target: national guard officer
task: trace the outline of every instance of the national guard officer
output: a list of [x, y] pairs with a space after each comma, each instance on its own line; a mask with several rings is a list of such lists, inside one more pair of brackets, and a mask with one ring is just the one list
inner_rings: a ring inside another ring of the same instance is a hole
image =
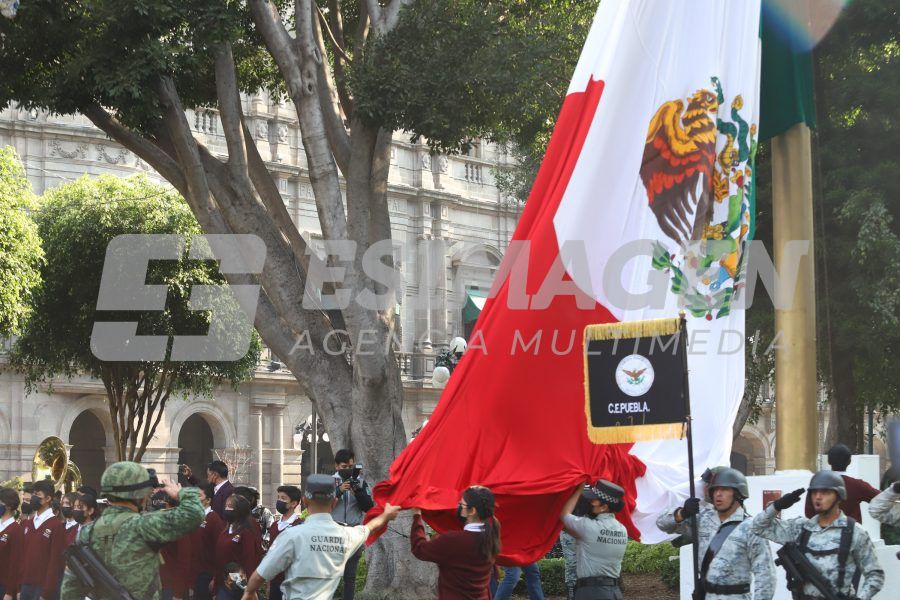
[[256, 600], [257, 590], [280, 573], [284, 572], [283, 594], [284, 600], [331, 600], [342, 577], [346, 562], [365, 542], [371, 532], [378, 530], [397, 517], [400, 508], [387, 504], [382, 514], [365, 525], [347, 527], [337, 524], [330, 514], [336, 504], [336, 488], [333, 476], [315, 474], [307, 478], [304, 493], [308, 509], [308, 516], [302, 525], [286, 529], [276, 539], [268, 553], [251, 576], [244, 594], [244, 600]]
[[[843, 478], [835, 471], [825, 470], [814, 474], [808, 487], [816, 515], [811, 518], [799, 517], [787, 520], [778, 519], [778, 511], [786, 509], [798, 502], [804, 491], [802, 488], [785, 495], [772, 503], [752, 520], [752, 529], [757, 535], [781, 544], [792, 542], [797, 543], [800, 550], [829, 583], [836, 594], [861, 600], [869, 600], [878, 593], [884, 583], [884, 573], [877, 560], [871, 540], [865, 530], [858, 526], [840, 510], [839, 502], [847, 497]], [[801, 597], [806, 598], [821, 598], [820, 592], [811, 584], [804, 581]], [[854, 585], [860, 575], [865, 578], [861, 586]]]
[[[576, 539], [576, 567], [577, 579], [574, 599], [579, 600], [621, 600], [620, 580], [621, 566], [628, 540], [627, 532], [624, 526], [616, 520], [615, 514], [624, 508], [624, 488], [605, 480], [598, 480], [594, 486], [588, 486], [576, 492], [563, 508], [561, 514], [564, 529]], [[584, 516], [575, 516], [572, 512], [578, 501], [581, 496], [590, 504], [590, 512]]]
[[738, 600], [751, 598], [751, 575], [752, 579], [752, 599], [757, 600], [771, 600], [775, 589], [775, 569], [769, 544], [751, 531], [751, 522], [743, 507], [743, 502], [749, 495], [747, 480], [741, 472], [732, 468], [718, 468], [707, 487], [707, 497], [711, 504], [700, 510], [699, 499], [689, 498], [682, 507], [665, 513], [658, 518], [657, 525], [664, 532], [686, 535], [692, 540], [692, 531], [689, 525], [689, 518], [697, 515], [700, 565], [700, 593], [695, 595], [706, 599]]
[[[101, 517], [95, 522], [85, 525], [78, 534], [78, 543], [87, 545], [92, 549], [122, 586], [138, 599], [158, 600], [160, 590], [160, 549], [163, 544], [180, 538], [199, 526], [205, 515], [196, 488], [184, 488], [166, 479], [158, 482], [154, 472], [136, 463], [124, 461], [115, 463], [106, 469], [101, 478], [101, 493], [110, 501]], [[62, 586], [62, 600], [81, 600], [89, 595], [93, 600], [114, 600], [87, 588], [67, 569]], [[156, 485], [170, 497], [178, 499], [178, 504], [174, 509], [154, 512], [143, 512], [150, 495]]]
[[873, 499], [869, 508], [870, 516], [884, 524], [894, 526], [900, 526], [900, 481], [897, 481]]

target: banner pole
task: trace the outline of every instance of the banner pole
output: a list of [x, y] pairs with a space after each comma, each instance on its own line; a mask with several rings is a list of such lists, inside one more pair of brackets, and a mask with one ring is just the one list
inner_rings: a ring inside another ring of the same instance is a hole
[[[685, 405], [686, 431], [687, 439], [690, 497], [696, 497], [692, 429], [688, 360], [687, 355], [687, 331], [686, 316], [683, 310], [679, 315], [680, 321], [680, 343], [682, 350], [684, 376], [683, 381], [683, 397]], [[692, 547], [694, 578], [694, 597], [697, 598], [701, 589], [699, 562], [699, 536], [697, 520], [697, 515], [690, 517], [690, 525], [692, 536]]]

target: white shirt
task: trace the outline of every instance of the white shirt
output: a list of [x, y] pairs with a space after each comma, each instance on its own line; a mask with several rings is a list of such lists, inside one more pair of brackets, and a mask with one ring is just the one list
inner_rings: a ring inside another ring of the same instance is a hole
[[44, 512], [39, 515], [35, 513], [32, 519], [33, 530], [39, 529], [43, 524], [45, 522], [54, 516], [53, 511], [48, 507]]
[[347, 561], [365, 542], [370, 532], [365, 526], [345, 527], [336, 523], [329, 513], [317, 513], [308, 517], [303, 524], [289, 528], [279, 535], [258, 567], [257, 572], [267, 580], [271, 580], [280, 573], [284, 572], [285, 580], [281, 587], [285, 600], [330, 600], [339, 584]]
[[71, 520], [66, 520], [65, 525], [66, 530], [68, 530], [78, 525], [78, 523], [73, 519], [69, 519]]
[[205, 515], [209, 515], [212, 511], [211, 507], [207, 506], [206, 508], [205, 506]]
[[277, 522], [277, 526], [279, 533], [285, 529], [289, 526], [295, 521], [296, 521], [298, 517], [297, 513], [291, 513], [287, 519], [283, 518]]
[[214, 494], [216, 494], [224, 484], [228, 482], [227, 478], [226, 480], [225, 480], [214, 486]]
[[484, 523], [467, 523], [464, 527], [464, 531], [477, 532], [479, 533], [484, 531], [485, 527]]
[[7, 527], [11, 525], [15, 520], [12, 516], [6, 519], [7, 520], [0, 521], [0, 532], [4, 531]]

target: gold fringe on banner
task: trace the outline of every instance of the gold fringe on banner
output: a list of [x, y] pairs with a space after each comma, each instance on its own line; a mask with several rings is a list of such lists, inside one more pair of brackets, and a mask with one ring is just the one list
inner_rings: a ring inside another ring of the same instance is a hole
[[596, 444], [615, 444], [676, 439], [682, 439], [686, 434], [686, 424], [680, 423], [645, 425], [598, 427], [592, 427], [588, 421], [588, 435], [591, 441]]
[[630, 339], [647, 337], [672, 335], [680, 331], [681, 318], [671, 318], [626, 322], [590, 325], [585, 328], [585, 344], [590, 341], [621, 339]]
[[612, 444], [673, 439], [682, 439], [686, 434], [685, 423], [676, 423], [645, 425], [628, 425], [604, 427], [592, 427], [591, 422], [590, 395], [589, 387], [587, 346], [589, 341], [596, 341], [673, 335], [681, 331], [682, 317], [649, 320], [591, 325], [584, 329], [584, 367], [585, 413], [587, 420], [588, 436], [594, 444]]

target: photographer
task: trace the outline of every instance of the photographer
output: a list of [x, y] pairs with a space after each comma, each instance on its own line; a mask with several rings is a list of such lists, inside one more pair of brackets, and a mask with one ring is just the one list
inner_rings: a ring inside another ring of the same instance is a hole
[[[353, 453], [347, 449], [341, 449], [335, 455], [335, 463], [336, 471], [334, 475], [337, 488], [337, 503], [331, 513], [332, 517], [336, 522], [349, 526], [356, 526], [361, 525], [366, 512], [374, 506], [370, 490], [367, 483], [362, 476], [362, 465], [356, 465]], [[343, 600], [353, 600], [355, 591], [355, 581], [358, 564], [363, 552], [363, 546], [347, 561], [344, 572]]]

